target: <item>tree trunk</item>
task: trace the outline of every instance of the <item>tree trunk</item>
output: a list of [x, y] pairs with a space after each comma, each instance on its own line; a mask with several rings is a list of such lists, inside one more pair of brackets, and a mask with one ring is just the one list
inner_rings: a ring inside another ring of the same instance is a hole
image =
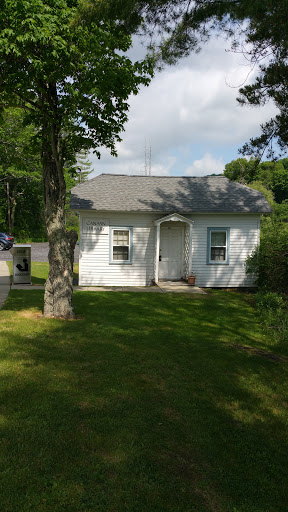
[[9, 233], [12, 234], [13, 232], [15, 221], [15, 215], [17, 203], [17, 185], [13, 190], [13, 192], [11, 196], [10, 197], [10, 229]]
[[50, 137], [43, 140], [42, 153], [43, 175], [46, 226], [49, 245], [49, 274], [45, 285], [44, 304], [44, 316], [68, 319], [75, 318], [72, 301], [73, 297], [73, 272], [74, 250], [77, 239], [77, 234], [75, 231], [71, 232], [67, 232], [65, 228], [64, 213], [66, 190], [63, 169], [63, 165], [59, 152], [54, 150], [57, 146], [57, 137], [54, 130], [49, 127]]
[[49, 264], [49, 273], [48, 278], [45, 284], [44, 305], [44, 316], [49, 317], [71, 319], [75, 317], [73, 306], [73, 272], [74, 250], [77, 239], [77, 232], [67, 232], [63, 224], [62, 219], [63, 215], [60, 207], [57, 216], [53, 221], [46, 221], [49, 246], [49, 252], [48, 256]]
[[15, 217], [15, 214], [17, 202], [17, 184], [13, 186], [13, 180], [12, 183], [12, 187], [10, 187], [10, 185], [8, 181], [7, 181], [6, 185], [7, 195], [7, 208], [8, 226], [8, 230], [9, 234], [13, 233]]
[[8, 180], [6, 184], [7, 202], [7, 209], [8, 227], [8, 233], [10, 234], [12, 233], [11, 218], [10, 200], [10, 193], [9, 184]]

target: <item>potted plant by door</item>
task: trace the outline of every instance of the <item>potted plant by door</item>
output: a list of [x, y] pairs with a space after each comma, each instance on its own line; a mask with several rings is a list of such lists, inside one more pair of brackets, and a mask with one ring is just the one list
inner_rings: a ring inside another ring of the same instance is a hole
[[187, 280], [189, 285], [193, 285], [195, 286], [196, 277], [195, 274], [191, 273], [188, 277], [188, 279]]

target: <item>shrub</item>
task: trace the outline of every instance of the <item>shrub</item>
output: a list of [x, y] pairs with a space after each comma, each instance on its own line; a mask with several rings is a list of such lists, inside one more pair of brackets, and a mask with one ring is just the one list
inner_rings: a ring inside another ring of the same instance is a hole
[[255, 296], [256, 306], [259, 312], [261, 320], [267, 329], [268, 328], [270, 331], [270, 335], [278, 340], [280, 338], [284, 340], [288, 340], [288, 306], [287, 297], [284, 297], [279, 294], [275, 292], [267, 292], [259, 291]]
[[279, 293], [288, 294], [288, 232], [281, 224], [277, 225], [270, 225], [270, 228], [261, 233], [260, 245], [256, 247], [252, 254], [246, 259], [246, 272], [249, 274], [254, 274], [256, 277], [256, 283], [260, 289]]
[[283, 308], [284, 304], [284, 301], [282, 296], [275, 292], [271, 292], [265, 293], [260, 292], [255, 295], [255, 301], [258, 308], [265, 311], [266, 310], [270, 310], [275, 311], [280, 308]]
[[264, 218], [261, 227], [261, 232], [260, 243], [246, 261], [246, 273], [255, 275], [259, 291], [255, 296], [256, 305], [262, 322], [269, 331], [271, 338], [277, 341], [288, 341], [288, 235], [286, 218], [280, 217], [279, 212], [274, 212], [272, 218]]

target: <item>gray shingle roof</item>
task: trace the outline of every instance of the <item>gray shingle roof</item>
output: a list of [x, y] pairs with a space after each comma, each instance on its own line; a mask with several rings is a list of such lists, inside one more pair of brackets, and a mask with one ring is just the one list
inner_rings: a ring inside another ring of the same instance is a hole
[[194, 213], [271, 213], [271, 207], [261, 193], [221, 176], [195, 177], [175, 177], [137, 176], [102, 174], [73, 188], [71, 192], [71, 200], [70, 205], [72, 209], [104, 211], [119, 211], [175, 213], [183, 214]]

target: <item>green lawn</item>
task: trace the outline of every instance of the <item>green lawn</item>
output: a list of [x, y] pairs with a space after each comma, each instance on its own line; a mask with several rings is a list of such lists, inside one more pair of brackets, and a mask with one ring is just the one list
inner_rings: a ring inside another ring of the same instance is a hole
[[[48, 263], [42, 262], [31, 262], [31, 276], [32, 284], [35, 285], [44, 285], [48, 275], [49, 268]], [[77, 263], [78, 264], [74, 264], [74, 270], [73, 275], [74, 279], [78, 279], [79, 268], [79, 264]], [[6, 261], [7, 264], [10, 272], [11, 280], [12, 282], [13, 268], [13, 262], [11, 261]]]
[[[284, 347], [273, 345], [258, 323], [250, 295], [214, 291], [205, 296], [174, 294], [75, 292], [74, 299], [78, 319], [74, 321], [49, 320], [40, 317], [43, 291], [12, 291], [0, 315], [1, 378], [0, 382], [1, 404], [0, 414], [1, 472], [0, 501], [3, 512], [262, 512], [287, 511], [288, 452], [287, 421], [288, 366]], [[271, 353], [280, 356], [279, 361], [264, 356]], [[255, 350], [242, 350], [240, 346], [250, 346]]]

